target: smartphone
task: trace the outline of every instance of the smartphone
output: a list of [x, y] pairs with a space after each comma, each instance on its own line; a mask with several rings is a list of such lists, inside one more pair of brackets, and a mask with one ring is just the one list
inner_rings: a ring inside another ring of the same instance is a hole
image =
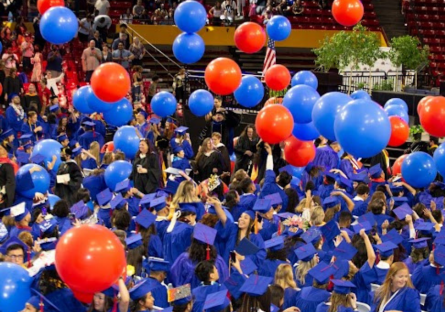
[[236, 262], [236, 255], [235, 251], [231, 251], [230, 254], [230, 258], [232, 262]]
[[68, 215], [69, 219], [69, 220], [74, 221], [75, 221], [76, 217], [75, 219], [75, 214], [73, 213], [69, 213], [69, 217]]

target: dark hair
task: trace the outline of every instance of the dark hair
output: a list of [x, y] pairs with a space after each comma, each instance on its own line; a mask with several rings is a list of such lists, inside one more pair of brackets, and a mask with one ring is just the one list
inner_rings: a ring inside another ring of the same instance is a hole
[[77, 191], [76, 196], [76, 202], [78, 202], [82, 200], [85, 204], [86, 203], [90, 201], [90, 192], [88, 189], [84, 188], [81, 188]]
[[23, 251], [23, 255], [25, 256], [25, 251], [24, 247], [20, 244], [16, 243], [9, 245], [6, 250], [6, 253], [7, 255], [10, 251], [19, 250], [19, 249]]
[[158, 81], [159, 79], [160, 78], [156, 75], [152, 77], [152, 81]]
[[379, 191], [384, 193], [385, 195], [387, 191], [385, 185], [379, 185], [377, 186], [375, 191]]
[[436, 222], [441, 223], [443, 217], [442, 212], [441, 210], [435, 210], [431, 212], [431, 213], [433, 217], [436, 221]]
[[356, 189], [356, 192], [358, 195], [362, 195], [369, 194], [370, 190], [368, 186], [364, 184], [359, 184]]
[[359, 268], [363, 266], [366, 262], [368, 257], [365, 243], [362, 237], [358, 235], [354, 235], [351, 240], [351, 244], [357, 249], [357, 252], [351, 260], [357, 268]]
[[137, 247], [129, 250], [127, 245], [127, 250], [128, 248], [126, 260], [127, 258], [127, 264], [133, 266], [135, 270], [135, 275], [140, 275], [142, 270], [142, 266], [143, 256], [145, 255], [144, 250], [145, 250], [143, 245], [141, 245]]
[[277, 307], [281, 308], [281, 301], [284, 297], [284, 289], [280, 285], [274, 284], [269, 286], [269, 289], [271, 293], [271, 304], [273, 304]]
[[230, 209], [237, 205], [237, 201], [236, 201], [238, 193], [234, 190], [231, 190], [226, 193], [225, 198], [224, 206], [225, 206]]
[[305, 188], [305, 192], [309, 190], [313, 191], [314, 189], [315, 191], [315, 183], [312, 181], [308, 181], [306, 184]]
[[[105, 295], [105, 298], [104, 307], [102, 311], [107, 311], [111, 310], [114, 304], [113, 298], [110, 297]], [[95, 312], [96, 310], [94, 308], [94, 304], [91, 304], [88, 309], [87, 312]]]
[[250, 124], [246, 126], [240, 135], [240, 137], [247, 137], [247, 133], [248, 129], [252, 129], [254, 133], [254, 135], [252, 136], [256, 137], [256, 133], [255, 126], [252, 124]]
[[352, 222], [352, 214], [348, 211], [342, 211], [340, 214], [339, 219], [339, 223], [348, 222]]
[[43, 270], [39, 280], [38, 281], [38, 287], [43, 295], [46, 295], [60, 289], [66, 288], [66, 284], [62, 281], [55, 268], [53, 269], [49, 269]]
[[267, 252], [266, 259], [273, 260], [277, 260], [286, 261], [287, 259], [287, 250], [283, 248], [283, 249], [276, 250], [274, 251], [269, 249]]
[[248, 293], [244, 294], [241, 307], [236, 311], [240, 312], [247, 312], [256, 311], [260, 309], [265, 312], [270, 312], [271, 301], [272, 299], [271, 292], [269, 288], [268, 287], [266, 291], [263, 295], [259, 296], [250, 296]]
[[212, 245], [210, 245], [204, 244], [197, 240], [193, 238], [190, 246], [188, 249], [189, 258], [192, 262], [197, 263], [206, 260], [207, 249], [209, 246], [210, 250], [210, 259], [208, 260], [212, 260], [215, 261], [217, 257], [217, 253], [216, 248]]
[[69, 213], [70, 213], [70, 209], [69, 205], [67, 201], [63, 199], [61, 199], [55, 203], [52, 212], [52, 214], [57, 217], [62, 218], [68, 217]]
[[252, 180], [249, 178], [243, 178], [239, 183], [239, 187], [243, 194], [244, 193], [248, 193], [249, 189], [249, 187], [253, 184], [254, 184]]
[[199, 262], [195, 269], [195, 274], [201, 282], [205, 285], [210, 285], [210, 274], [212, 274], [214, 270], [215, 266], [214, 262], [206, 260], [204, 261]]
[[433, 144], [438, 145], [439, 141], [439, 138], [432, 136], [431, 135], [429, 141], [435, 143]]
[[125, 209], [115, 209], [112, 214], [112, 218], [111, 218], [113, 226], [120, 230], [126, 231], [129, 227], [131, 223], [131, 216], [127, 210]]
[[143, 240], [143, 244], [145, 249], [144, 254], [147, 254], [150, 258], [150, 256], [148, 253], [148, 248], [151, 236], [152, 235], [156, 235], [156, 229], [155, 224], [151, 224], [148, 228], [140, 227], [139, 232], [141, 235]]
[[35, 223], [38, 217], [42, 212], [42, 209], [39, 207], [32, 209], [31, 218], [31, 223]]
[[283, 188], [287, 186], [291, 181], [292, 180], [292, 176], [286, 171], [282, 171], [279, 175], [278, 178], [278, 182], [277, 184]]
[[137, 298], [137, 300], [132, 300], [130, 303], [130, 311], [133, 312], [137, 312], [142, 311], [142, 307], [143, 308], [140, 303], [140, 301], [146, 302], [145, 301], [146, 299], [148, 294], [146, 294], [140, 298]]
[[383, 210], [385, 206], [385, 203], [382, 201], [384, 200], [376, 199], [372, 201], [371, 201], [368, 206], [368, 211], [370, 211], [374, 214], [376, 215], [384, 213], [383, 212]]
[[[144, 142], [146, 143], [148, 147], [147, 156], [156, 150], [154, 149], [153, 149], [150, 142], [146, 139], [141, 139], [140, 142]], [[141, 153], [140, 149], [139, 148], [136, 154], [135, 158], [139, 158]]]
[[285, 206], [285, 210], [286, 212], [295, 213], [295, 209], [296, 207], [299, 203], [300, 202], [298, 193], [295, 189], [291, 188], [287, 188], [286, 190], [285, 188], [285, 194], [286, 194], [288, 198], [288, 203], [286, 208]]

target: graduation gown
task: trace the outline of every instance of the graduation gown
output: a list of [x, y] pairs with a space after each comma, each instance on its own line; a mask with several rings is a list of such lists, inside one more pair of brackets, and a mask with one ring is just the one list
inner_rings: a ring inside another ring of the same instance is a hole
[[284, 302], [282, 306], [282, 310], [284, 310], [290, 307], [296, 306], [296, 298], [298, 295], [299, 291], [296, 289], [288, 287], [284, 291]]
[[192, 312], [200, 312], [204, 311], [204, 306], [206, 299], [207, 295], [213, 293], [224, 290], [227, 288], [225, 286], [218, 283], [214, 283], [210, 285], [202, 285], [192, 290], [193, 297], [194, 299], [193, 303]]
[[[397, 292], [389, 299], [384, 308], [383, 311], [388, 311], [393, 310], [407, 312], [421, 312], [420, 305], [420, 297], [419, 292], [415, 289], [404, 287]], [[376, 303], [374, 303], [371, 311], [374, 312], [378, 312], [377, 307], [379, 302], [372, 301]], [[427, 311], [431, 312], [430, 310]]]
[[412, 275], [412, 280], [413, 284], [418, 291], [425, 294], [430, 290], [430, 288], [441, 284], [441, 280], [439, 275], [444, 272], [444, 268], [436, 268], [429, 264], [425, 266], [420, 266], [416, 268]]
[[222, 174], [223, 170], [223, 162], [221, 153], [217, 151], [214, 151], [209, 155], [202, 154], [198, 160], [195, 165], [195, 171], [198, 171], [198, 173], [195, 177], [196, 182], [202, 182], [209, 178], [213, 174], [213, 169], [216, 167], [218, 175]]
[[232, 214], [234, 220], [237, 221], [243, 212], [247, 211], [248, 210], [253, 210], [253, 207], [258, 197], [254, 194], [243, 194], [242, 196], [241, 194], [238, 204], [234, 206], [231, 210], [231, 214]]
[[[329, 309], [330, 305], [326, 303], [323, 302], [318, 305], [315, 311], [316, 312], [327, 312]], [[337, 312], [353, 312], [355, 311], [351, 308], [342, 306], [338, 306], [340, 307], [337, 307]]]
[[286, 261], [276, 260], [265, 259], [262, 264], [258, 269], [258, 275], [263, 276], [271, 277], [274, 278], [276, 270], [280, 264], [284, 264], [288, 263]]
[[151, 293], [154, 299], [155, 305], [158, 307], [167, 308], [170, 306], [168, 302], [167, 287], [161, 283], [156, 279], [149, 277], [150, 281], [154, 287], [151, 291]]
[[334, 190], [334, 185], [332, 184], [324, 184], [324, 183], [318, 188], [318, 192], [321, 199], [323, 200], [328, 197], [330, 196], [330, 195]]
[[437, 285], [429, 289], [427, 294], [424, 306], [424, 310], [431, 312], [445, 312], [445, 307], [443, 304], [443, 295], [440, 294], [441, 285]]
[[84, 178], [83, 182], [83, 186], [90, 191], [90, 195], [92, 200], [97, 201], [97, 195], [107, 187], [105, 182], [104, 173], [102, 173], [98, 175], [91, 175], [87, 177]]
[[184, 253], [191, 244], [191, 239], [194, 227], [182, 222], [177, 221], [173, 229], [170, 233], [165, 232], [163, 239], [164, 257], [165, 260], [173, 263], [180, 255]]
[[266, 170], [265, 176], [265, 180], [262, 188], [260, 197], [263, 198], [268, 195], [270, 195], [275, 193], [279, 193], [282, 200], [282, 205], [281, 212], [285, 211], [287, 207], [288, 203], [288, 197], [283, 189], [275, 182], [276, 176], [274, 171], [272, 170]]
[[155, 234], [151, 234], [150, 237], [148, 248], [148, 257], [152, 257], [163, 258], [163, 246], [161, 241], [159, 237]]
[[[158, 157], [156, 153], [151, 153], [142, 158], [140, 156], [134, 159], [132, 172], [130, 178], [134, 183], [134, 187], [144, 194], [149, 194], [155, 192], [159, 186], [162, 175]], [[143, 174], [137, 172], [138, 165], [148, 170], [148, 172]]]
[[101, 147], [105, 144], [104, 137], [99, 132], [95, 131], [86, 131], [86, 132], [78, 137], [78, 141], [81, 146], [86, 150], [88, 150], [90, 146], [91, 143], [95, 141], [99, 143], [100, 147]]
[[414, 274], [413, 273], [418, 267], [426, 265], [428, 260], [426, 259], [423, 260], [416, 263], [413, 262], [411, 256], [410, 256], [403, 261], [405, 263], [409, 270], [410, 274]]
[[295, 306], [299, 308], [302, 311], [315, 311], [320, 303], [327, 301], [330, 296], [330, 294], [327, 290], [315, 288], [312, 286], [302, 288], [298, 293], [294, 300], [295, 300]]
[[189, 159], [189, 160], [193, 158], [194, 154], [193, 150], [190, 143], [186, 140], [183, 140], [181, 144], [177, 142], [175, 137], [173, 137], [170, 141], [170, 145], [172, 150], [176, 148], [174, 147], [181, 146], [184, 152], [185, 158]]
[[318, 147], [316, 150], [316, 154], [313, 163], [316, 166], [324, 168], [325, 171], [328, 171], [332, 169], [337, 169], [339, 166], [339, 157], [337, 153], [329, 146], [324, 146], [322, 147]]
[[60, 310], [56, 310], [50, 306], [45, 304], [45, 312], [67, 312], [71, 311], [82, 312], [86, 311], [85, 306], [79, 301], [75, 298], [73, 293], [70, 289], [66, 288], [62, 288], [45, 295], [46, 298], [56, 306]]

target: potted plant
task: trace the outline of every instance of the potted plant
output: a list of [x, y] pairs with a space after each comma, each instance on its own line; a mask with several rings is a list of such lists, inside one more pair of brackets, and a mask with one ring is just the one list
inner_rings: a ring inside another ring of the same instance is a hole
[[414, 125], [410, 127], [410, 136], [416, 141], [420, 141], [421, 139], [422, 134], [424, 131], [423, 127], [420, 125]]

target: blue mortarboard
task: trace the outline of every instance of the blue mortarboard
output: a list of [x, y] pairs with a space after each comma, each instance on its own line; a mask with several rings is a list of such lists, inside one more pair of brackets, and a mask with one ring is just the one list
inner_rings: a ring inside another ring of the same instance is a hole
[[306, 232], [302, 234], [301, 238], [308, 244], [312, 244], [316, 242], [321, 238], [321, 234], [320, 230], [314, 227], [309, 228]]
[[337, 259], [335, 262], [330, 264], [330, 265], [334, 267], [335, 271], [334, 275], [334, 279], [341, 279], [349, 274], [349, 260], [343, 260]]
[[150, 202], [156, 197], [156, 193], [149, 193], [151, 194], [147, 194], [142, 197], [138, 205], [145, 206], [149, 207]]
[[165, 196], [161, 196], [154, 199], [150, 202], [150, 208], [152, 208], [158, 212], [159, 211], [166, 207], [166, 200]]
[[387, 242], [381, 244], [375, 245], [375, 247], [379, 252], [379, 254], [383, 257], [388, 257], [394, 254], [394, 249], [398, 248], [398, 246], [392, 242], [390, 241]]
[[182, 126], [180, 127], [179, 127], [174, 130], [176, 134], [177, 133], [178, 134], [183, 135], [187, 132], [188, 128], [189, 127]]
[[148, 116], [148, 115], [146, 111], [145, 110], [139, 109], [138, 114], [141, 114], [144, 118], [145, 120]]
[[266, 213], [270, 210], [272, 206], [271, 204], [271, 200], [263, 198], [264, 199], [257, 199], [253, 207], [253, 210], [262, 213]]
[[126, 244], [128, 249], [134, 249], [140, 246], [142, 246], [143, 243], [141, 234], [133, 234], [125, 239]]
[[68, 140], [68, 138], [66, 134], [62, 134], [58, 136], [57, 137], [58, 142], [62, 143], [63, 141]]
[[32, 140], [33, 135], [28, 133], [29, 134], [25, 134], [21, 135], [21, 138], [20, 136], [19, 141], [23, 142], [22, 143]]
[[393, 197], [394, 203], [394, 208], [396, 208], [408, 202], [408, 198], [406, 197]]
[[17, 161], [22, 164], [27, 164], [29, 161], [30, 156], [29, 154], [22, 151], [17, 150], [16, 155]]
[[106, 189], [102, 191], [96, 196], [98, 204], [101, 206], [105, 206], [106, 205], [111, 201], [112, 197], [112, 193], [110, 189], [108, 188], [106, 188]]
[[10, 210], [10, 215], [15, 218], [13, 219], [17, 222], [18, 222], [24, 219], [29, 212], [26, 208], [25, 202], [23, 202], [9, 208], [3, 209], [6, 210]]
[[13, 137], [14, 133], [12, 129], [9, 129], [5, 131], [1, 134], [0, 138], [2, 141], [6, 139], [10, 136], [12, 135]]
[[296, 214], [288, 212], [282, 212], [284, 213], [279, 213], [276, 215], [282, 219], [286, 219], [291, 218], [295, 216], [296, 216]]
[[371, 224], [367, 221], [363, 221], [363, 222], [356, 224], [352, 226], [355, 233], [358, 234], [359, 234], [360, 230], [363, 229], [367, 232], [371, 230], [372, 228]]
[[325, 210], [329, 209], [327, 208], [332, 208], [339, 204], [340, 204], [340, 202], [338, 198], [334, 196], [329, 196], [324, 199], [322, 204], [323, 204], [324, 211]]
[[430, 222], [415, 222], [414, 226], [416, 231], [422, 231], [427, 233], [431, 233], [432, 232], [434, 228], [434, 224]]
[[152, 213], [146, 209], [144, 209], [136, 216], [135, 221], [135, 222], [144, 228], [148, 229], [156, 220], [156, 216]]
[[412, 247], [416, 248], [417, 249], [424, 248], [428, 246], [428, 242], [427, 241], [431, 238], [427, 237], [422, 237], [424, 238], [413, 239], [408, 242], [412, 243]]
[[89, 210], [88, 206], [85, 204], [83, 200], [80, 200], [80, 201], [76, 203], [71, 207], [71, 211], [75, 216], [76, 219], [80, 219], [84, 218], [87, 214]]
[[216, 312], [224, 310], [230, 303], [230, 301], [227, 296], [227, 289], [225, 289], [220, 291], [212, 293], [209, 293], [206, 297], [203, 308], [206, 312]]
[[435, 262], [442, 266], [445, 266], [445, 246], [443, 245], [437, 245], [434, 250], [433, 252], [434, 258], [434, 262]]
[[11, 93], [9, 96], [9, 101], [10, 101], [16, 97], [18, 97], [20, 96], [16, 93]]
[[114, 192], [120, 192], [124, 193], [128, 192], [131, 188], [130, 182], [129, 179], [127, 179], [123, 180], [123, 181], [116, 184]]
[[337, 183], [340, 187], [341, 188], [345, 189], [352, 188], [352, 181], [342, 176], [341, 176], [336, 180], [337, 182]]
[[412, 215], [413, 212], [409, 205], [405, 203], [406, 204], [403, 204], [397, 208], [393, 210], [394, 214], [401, 220], [404, 220], [407, 214], [408, 215]]
[[250, 210], [247, 210], [242, 213], [246, 214], [253, 220], [255, 219], [256, 213], [254, 211]]
[[114, 285], [112, 285], [112, 286], [101, 292], [105, 295], [109, 297], [114, 298], [119, 294], [119, 290], [118, 286]]
[[357, 252], [357, 250], [355, 247], [343, 240], [338, 246], [334, 249], [333, 254], [336, 258], [336, 259], [343, 260], [350, 260], [354, 257]]
[[382, 242], [385, 242], [390, 241], [397, 245], [403, 242], [404, 239], [403, 238], [398, 232], [396, 229], [392, 229], [385, 235], [381, 237]]
[[257, 253], [260, 249], [248, 239], [247, 238], [243, 238], [235, 249], [235, 251], [239, 254], [244, 256], [253, 255]]
[[137, 284], [129, 291], [130, 297], [133, 301], [137, 301], [139, 299], [143, 297], [154, 289], [156, 285], [149, 279], [145, 279], [143, 280]]
[[266, 250], [267, 249], [269, 249], [273, 251], [277, 251], [284, 248], [284, 238], [281, 236], [277, 236], [273, 238], [264, 242]]
[[404, 190], [403, 186], [395, 186], [394, 184], [390, 184], [390, 189], [393, 194], [393, 195], [397, 193], [403, 192]]
[[159, 118], [153, 117], [148, 121], [152, 124], [159, 124], [161, 121]]
[[190, 212], [196, 214], [196, 205], [193, 203], [179, 203], [179, 207], [181, 212]]
[[55, 311], [60, 312], [60, 309], [52, 302], [51, 301], [36, 290], [35, 289], [31, 289], [31, 290], [34, 295], [26, 302], [29, 304], [33, 306], [36, 310], [37, 311], [41, 311], [42, 306], [40, 305], [43, 304], [43, 311]]
[[381, 164], [377, 164], [369, 168], [369, 171], [368, 171], [371, 178], [375, 179], [380, 178], [381, 175], [383, 171], [380, 165]]
[[334, 180], [334, 182], [337, 178], [337, 175], [335, 173], [327, 171], [325, 171], [324, 174], [325, 176], [330, 178]]
[[94, 122], [90, 121], [85, 121], [81, 124], [87, 127], [95, 127], [96, 124]]
[[35, 154], [35, 155], [30, 157], [30, 161], [36, 164], [40, 164], [44, 162], [45, 161], [45, 157], [43, 155], [39, 154]]
[[34, 145], [32, 141], [28, 141], [26, 142], [22, 145], [24, 150], [26, 151], [28, 149], [32, 147], [34, 146], [32, 145]]
[[51, 218], [51, 219], [45, 221], [39, 224], [39, 228], [42, 233], [51, 233], [56, 227], [58, 223], [56, 219], [55, 218]]
[[341, 234], [339, 227], [334, 218], [327, 223], [321, 227], [320, 228], [322, 235], [325, 239], [327, 241], [333, 241], [335, 237]]
[[319, 264], [318, 264], [308, 271], [308, 274], [314, 278], [319, 284], [324, 284], [328, 283], [330, 277], [335, 274], [335, 268], [329, 264], [325, 262], [319, 262]]
[[369, 183], [369, 179], [367, 174], [366, 171], [362, 171], [356, 174], [352, 174], [351, 180], [357, 182]]
[[286, 165], [286, 166], [280, 168], [279, 171], [280, 173], [284, 171], [288, 173], [292, 176], [292, 175], [294, 171], [294, 167], [290, 165]]
[[273, 194], [267, 195], [263, 198], [270, 200], [270, 204], [273, 206], [277, 205], [281, 205], [283, 202], [281, 197], [279, 193], [275, 193]]
[[371, 226], [371, 227], [375, 225], [376, 221], [375, 220], [374, 214], [371, 212], [369, 212], [359, 217], [358, 220], [359, 223], [368, 222]]
[[111, 209], [120, 209], [124, 208], [127, 203], [127, 201], [121, 194], [117, 194], [110, 202], [110, 205]]
[[178, 154], [179, 152], [183, 151], [183, 148], [181, 146], [177, 145], [173, 147], [172, 150], [174, 154]]
[[15, 236], [11, 237], [6, 241], [3, 244], [0, 248], [0, 253], [3, 253], [1, 254], [5, 255], [7, 254], [7, 250], [10, 246], [15, 245], [19, 245], [23, 247], [26, 255], [26, 253], [29, 248], [26, 244], [16, 237]]
[[166, 188], [165, 186], [164, 190], [166, 193], [174, 195], [176, 192], [179, 186], [179, 183], [177, 181], [169, 180], [167, 182]]
[[356, 287], [352, 282], [343, 280], [332, 280], [333, 285], [334, 283], [333, 291], [339, 294], [348, 294], [351, 292], [351, 288], [355, 288]]
[[271, 304], [270, 311], [271, 312], [279, 312], [280, 310], [281, 309], [273, 304]]
[[82, 149], [82, 147], [78, 147], [72, 150], [72, 156], [75, 157], [81, 154], [82, 152], [83, 147]]
[[161, 258], [153, 257], [149, 257], [148, 260], [148, 265], [150, 269], [150, 271], [163, 271], [168, 272], [170, 269], [170, 263]]
[[239, 299], [237, 298], [241, 297], [242, 293], [240, 290], [241, 286], [242, 287], [246, 280], [245, 276], [241, 274], [237, 271], [234, 271], [224, 283], [223, 283], [225, 287], [229, 290], [229, 292], [234, 299]]
[[249, 277], [244, 283], [240, 289], [240, 291], [246, 293], [251, 296], [260, 296], [264, 294], [267, 290], [269, 285], [273, 282], [273, 279], [270, 277], [261, 276], [257, 275], [250, 275]]
[[78, 141], [77, 141], [73, 139], [74, 140], [70, 140], [68, 146], [73, 149], [77, 145]]
[[313, 245], [311, 244], [307, 244], [305, 245], [300, 247], [294, 251], [299, 260], [304, 261], [306, 262], [311, 260], [317, 252], [317, 251]]
[[193, 237], [201, 242], [205, 244], [212, 245], [213, 245], [216, 237], [217, 231], [215, 229], [205, 225], [201, 223], [197, 223], [194, 228]]
[[299, 236], [303, 234], [305, 232], [301, 229], [296, 227], [289, 227], [285, 229], [282, 234], [285, 237], [290, 237]]
[[250, 257], [246, 257], [244, 260], [240, 261], [240, 266], [243, 273], [244, 274], [249, 275], [256, 271], [258, 268], [254, 262], [252, 261]]
[[59, 105], [57, 104], [55, 104], [49, 107], [50, 112], [55, 112], [59, 109]]

